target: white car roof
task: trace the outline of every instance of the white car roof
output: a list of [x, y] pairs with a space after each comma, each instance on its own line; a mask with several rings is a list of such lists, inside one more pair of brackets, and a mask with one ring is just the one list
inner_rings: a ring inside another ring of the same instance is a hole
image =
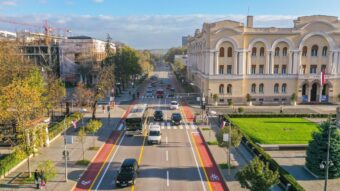
[[171, 101], [172, 104], [177, 104], [179, 102], [175, 101]]

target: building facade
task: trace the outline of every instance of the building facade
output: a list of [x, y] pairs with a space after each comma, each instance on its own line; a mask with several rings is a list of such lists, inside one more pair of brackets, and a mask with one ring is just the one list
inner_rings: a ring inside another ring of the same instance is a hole
[[[218, 95], [220, 103], [226, 103], [231, 100], [235, 103], [245, 103], [247, 93], [251, 98], [253, 103], [257, 104], [270, 103], [290, 103], [291, 94], [297, 94], [297, 103], [337, 102], [337, 98], [340, 93], [340, 22], [337, 17], [316, 15], [300, 17], [294, 20], [294, 28], [253, 28], [253, 16], [248, 16], [246, 26], [242, 23], [228, 20], [211, 23], [204, 23], [202, 30], [197, 29], [194, 36], [189, 38], [188, 45], [188, 64], [187, 68], [189, 80], [199, 87], [205, 97], [211, 98], [214, 93]], [[321, 76], [321, 71], [325, 72], [324, 81]]]

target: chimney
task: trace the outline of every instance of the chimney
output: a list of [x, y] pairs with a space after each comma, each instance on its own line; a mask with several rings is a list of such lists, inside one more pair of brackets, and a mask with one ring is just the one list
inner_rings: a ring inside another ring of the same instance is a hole
[[253, 16], [247, 16], [247, 27], [249, 28], [253, 28]]

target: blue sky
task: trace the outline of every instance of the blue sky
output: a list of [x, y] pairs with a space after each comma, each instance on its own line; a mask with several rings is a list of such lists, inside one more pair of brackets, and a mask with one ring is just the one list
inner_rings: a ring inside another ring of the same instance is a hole
[[[31, 23], [40, 25], [46, 18], [52, 26], [68, 28], [72, 30], [74, 35], [89, 35], [103, 40], [108, 32], [113, 39], [124, 42], [136, 48], [167, 48], [180, 45], [182, 35], [193, 34], [196, 28], [201, 28], [203, 22], [211, 22], [224, 19], [230, 19], [243, 22], [248, 12], [248, 7], [250, 14], [255, 16], [255, 25], [259, 27], [267, 27], [271, 26], [284, 27], [292, 27], [292, 20], [299, 16], [320, 14], [329, 15], [340, 16], [340, 0], [0, 0], [0, 18], [8, 20]], [[13, 31], [25, 29], [36, 30], [40, 30], [16, 25], [12, 25], [0, 22], [0, 30], [9, 30]]]

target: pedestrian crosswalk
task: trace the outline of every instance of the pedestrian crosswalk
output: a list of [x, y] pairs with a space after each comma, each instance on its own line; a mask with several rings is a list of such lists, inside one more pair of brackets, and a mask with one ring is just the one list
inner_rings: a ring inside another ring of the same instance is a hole
[[[181, 96], [165, 96], [165, 98], [170, 99], [180, 99], [183, 97]], [[140, 96], [140, 99], [154, 99], [157, 97], [153, 96]]]
[[188, 122], [187, 123], [183, 122], [179, 125], [172, 125], [171, 122], [168, 121], [164, 122], [151, 122], [148, 127], [149, 128], [153, 125], [160, 125], [161, 129], [168, 129], [168, 130], [172, 129], [177, 130], [175, 129], [181, 130], [186, 129], [190, 130], [188, 129], [197, 129], [197, 126], [191, 122], [192, 123]]

